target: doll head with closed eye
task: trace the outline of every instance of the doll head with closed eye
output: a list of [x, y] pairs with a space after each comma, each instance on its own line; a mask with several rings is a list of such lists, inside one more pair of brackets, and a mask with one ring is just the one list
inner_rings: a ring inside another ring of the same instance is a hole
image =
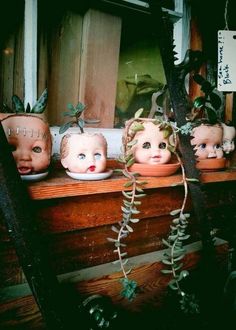
[[10, 115], [2, 120], [2, 124], [16, 164], [18, 171], [21, 175], [33, 174], [42, 172], [48, 168], [51, 158], [52, 140], [48, 124], [41, 118], [37, 116], [26, 114], [28, 115], [22, 115]]

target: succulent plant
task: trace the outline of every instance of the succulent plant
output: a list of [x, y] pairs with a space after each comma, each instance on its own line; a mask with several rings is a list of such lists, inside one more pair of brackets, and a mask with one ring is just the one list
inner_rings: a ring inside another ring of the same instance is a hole
[[41, 95], [31, 109], [31, 107], [29, 103], [28, 102], [25, 108], [23, 101], [16, 95], [14, 95], [13, 94], [12, 99], [13, 108], [11, 108], [7, 105], [4, 102], [3, 104], [2, 111], [0, 112], [7, 113], [31, 113], [39, 114], [43, 113], [45, 109], [47, 104], [48, 94], [47, 88], [46, 88]]
[[75, 126], [79, 127], [79, 128], [82, 134], [84, 131], [84, 120], [81, 118], [80, 117], [86, 107], [87, 106], [80, 102], [78, 102], [76, 106], [74, 106], [71, 103], [67, 104], [67, 108], [69, 111], [64, 112], [64, 116], [67, 116], [73, 118], [73, 119], [67, 122], [60, 127], [59, 132], [61, 134], [62, 134], [68, 129], [71, 127]]

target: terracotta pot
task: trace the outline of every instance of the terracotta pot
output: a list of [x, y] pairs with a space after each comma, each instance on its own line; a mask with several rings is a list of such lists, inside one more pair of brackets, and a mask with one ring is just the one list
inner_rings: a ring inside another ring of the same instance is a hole
[[11, 114], [7, 116], [3, 114], [5, 118], [1, 120], [6, 136], [11, 147], [14, 158], [19, 172], [21, 176], [28, 175], [33, 175], [47, 171], [51, 160], [52, 143], [52, 139], [48, 123], [43, 120], [41, 116], [28, 114]]
[[135, 163], [131, 166], [129, 167], [129, 171], [132, 172], [136, 172], [140, 174], [142, 176], [151, 176], [156, 177], [169, 176], [177, 172], [177, 171], [180, 167], [180, 163], [176, 161], [176, 162], [164, 164], [147, 164]]
[[210, 159], [206, 159], [198, 160], [196, 164], [196, 168], [200, 170], [210, 170], [208, 171], [219, 170], [224, 169], [226, 166], [226, 158], [208, 158]]

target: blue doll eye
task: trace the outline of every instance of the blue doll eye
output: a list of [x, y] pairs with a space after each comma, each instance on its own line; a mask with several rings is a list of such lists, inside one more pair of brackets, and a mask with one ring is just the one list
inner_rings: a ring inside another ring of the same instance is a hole
[[86, 158], [85, 154], [81, 153], [78, 155], [78, 159], [80, 160], [84, 160]]
[[199, 145], [200, 150], [201, 149], [205, 149], [206, 147], [206, 145], [207, 144], [203, 143]]
[[101, 154], [99, 153], [95, 153], [94, 157], [96, 160], [100, 160], [101, 158]]

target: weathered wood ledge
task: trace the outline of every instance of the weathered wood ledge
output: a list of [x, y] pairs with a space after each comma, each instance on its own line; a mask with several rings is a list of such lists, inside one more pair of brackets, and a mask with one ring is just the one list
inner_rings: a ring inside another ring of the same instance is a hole
[[[45, 180], [37, 182], [27, 183], [30, 196], [33, 200], [60, 198], [65, 197], [87, 195], [105, 193], [118, 192], [124, 190], [124, 183], [128, 180], [121, 175], [113, 173], [111, 177], [105, 180], [93, 181], [83, 181], [72, 179], [66, 174], [65, 170], [59, 168], [51, 172]], [[230, 168], [220, 171], [206, 171], [201, 173], [201, 183], [213, 183], [231, 181], [236, 181], [236, 169], [231, 169]], [[172, 187], [174, 185], [182, 181], [181, 174], [178, 173], [173, 175], [165, 177], [143, 177], [147, 184], [145, 185], [145, 189], [160, 188]]]

